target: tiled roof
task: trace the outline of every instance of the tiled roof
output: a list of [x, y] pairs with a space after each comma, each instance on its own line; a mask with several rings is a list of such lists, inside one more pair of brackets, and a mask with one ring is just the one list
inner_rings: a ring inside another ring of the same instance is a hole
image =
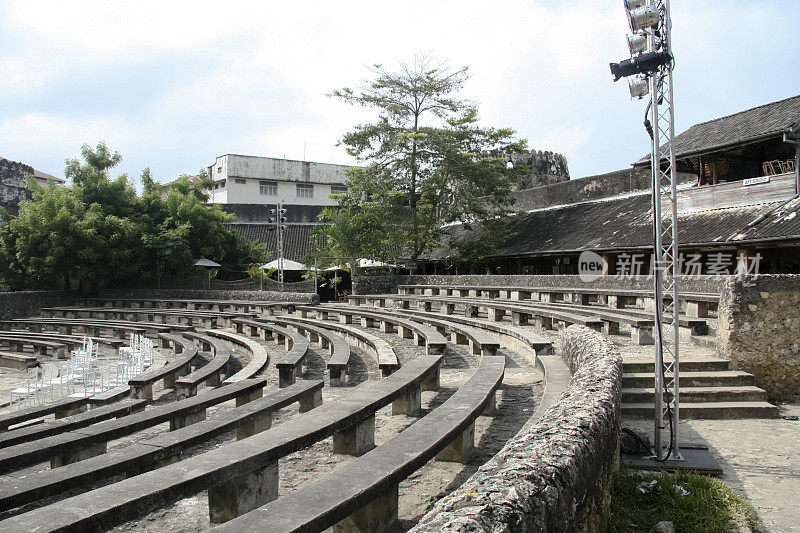
[[[275, 204], [217, 204], [225, 211], [234, 215], [237, 222], [266, 222], [270, 216], [270, 209], [275, 209]], [[287, 212], [287, 222], [316, 222], [318, 216], [324, 208], [323, 206], [305, 205], [285, 205]]]
[[796, 198], [785, 204], [778, 204], [778, 208], [773, 211], [762, 221], [750, 228], [735, 237], [735, 241], [748, 241], [771, 240], [777, 239], [784, 240], [800, 240], [800, 198]]
[[[311, 248], [310, 241], [315, 225], [305, 224], [287, 224], [284, 234], [284, 257], [296, 261], [304, 262]], [[247, 240], [260, 243], [267, 243], [267, 249], [272, 252], [272, 258], [278, 257], [277, 235], [273, 225], [252, 223], [233, 223], [229, 226]]]
[[[676, 150], [676, 157], [681, 158], [717, 150], [725, 147], [749, 143], [780, 134], [792, 125], [800, 121], [800, 95], [798, 95], [702, 123], [694, 125], [684, 132], [676, 136], [675, 142]], [[651, 159], [649, 154], [640, 159], [637, 163], [647, 163]]]
[[[511, 222], [512, 233], [506, 241], [497, 247], [494, 257], [553, 254], [589, 250], [643, 249], [652, 246], [651, 203], [650, 194], [638, 194], [612, 199], [539, 209], [515, 216]], [[730, 239], [730, 245], [735, 245], [734, 236], [743, 232], [746, 239], [757, 234], [758, 224], [746, 231], [748, 225], [762, 215], [767, 215], [783, 202], [679, 214], [679, 239], [681, 245], [703, 246], [723, 244]], [[786, 237], [798, 234], [800, 229], [800, 213], [795, 217], [772, 229], [773, 237]], [[446, 246], [425, 254], [424, 258], [430, 260], [445, 259], [453, 252]], [[463, 236], [465, 230], [460, 226], [453, 226], [449, 231], [457, 238]], [[800, 203], [795, 202], [794, 207], [800, 210]]]

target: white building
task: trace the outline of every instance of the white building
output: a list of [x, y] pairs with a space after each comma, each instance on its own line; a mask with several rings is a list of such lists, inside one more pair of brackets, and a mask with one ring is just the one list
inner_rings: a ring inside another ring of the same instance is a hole
[[347, 192], [345, 170], [349, 166], [232, 154], [226, 154], [216, 158], [215, 163], [208, 168], [208, 175], [214, 182], [214, 186], [209, 192], [209, 203], [232, 204], [274, 204], [281, 201], [287, 204], [300, 205], [329, 206], [337, 205], [337, 201], [329, 197], [330, 194], [339, 194]]

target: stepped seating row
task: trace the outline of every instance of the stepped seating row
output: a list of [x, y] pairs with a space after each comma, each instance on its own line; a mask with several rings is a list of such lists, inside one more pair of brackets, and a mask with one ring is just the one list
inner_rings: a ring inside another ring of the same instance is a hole
[[118, 298], [85, 298], [77, 300], [80, 305], [90, 306], [111, 307], [178, 309], [197, 310], [206, 310], [222, 312], [229, 311], [248, 313], [269, 314], [270, 310], [276, 307], [294, 307], [292, 302], [253, 301], [245, 300], [212, 300], [190, 299], [168, 299]]
[[339, 401], [319, 407], [311, 414], [302, 414], [267, 431], [154, 470], [124, 479], [112, 485], [93, 490], [35, 509], [0, 522], [0, 530], [17, 531], [92, 531], [105, 529], [204, 490], [208, 490], [211, 522], [223, 522], [263, 505], [277, 496], [278, 459], [334, 435], [334, 452], [360, 454], [374, 447], [374, 420], [376, 411], [391, 403], [395, 414], [409, 414], [420, 406], [420, 388], [438, 388], [438, 369], [444, 356], [421, 355], [381, 381], [367, 381], [355, 387]]
[[18, 352], [23, 352], [25, 348], [30, 348], [33, 352], [43, 356], [48, 356], [59, 359], [65, 359], [68, 353], [67, 344], [61, 341], [54, 341], [41, 338], [31, 338], [15, 335], [6, 335], [0, 334], [0, 346], [7, 349]]
[[240, 335], [221, 330], [215, 330], [211, 329], [203, 331], [207, 335], [237, 345], [242, 349], [248, 351], [251, 355], [250, 360], [241, 370], [230, 376], [226, 377], [222, 384], [228, 384], [251, 378], [258, 375], [265, 370], [269, 362], [269, 355], [266, 349], [259, 343], [245, 336]]
[[416, 344], [425, 347], [428, 354], [443, 354], [447, 342], [444, 336], [434, 328], [394, 315], [380, 313], [357, 307], [348, 308], [340, 306], [297, 306], [295, 312], [305, 319], [310, 314], [315, 314], [318, 318], [327, 319], [327, 315], [332, 311], [337, 315], [341, 323], [347, 324], [352, 323], [353, 317], [359, 317], [363, 328], [379, 327], [381, 331], [388, 333], [397, 331], [398, 335], [404, 338], [413, 338]]
[[92, 319], [79, 319], [45, 318], [28, 318], [14, 319], [7, 321], [0, 321], [0, 329], [7, 330], [23, 327], [35, 332], [42, 332], [53, 331], [68, 335], [83, 333], [92, 336], [99, 337], [103, 336], [103, 331], [109, 331], [120, 339], [127, 339], [131, 333], [153, 335], [162, 332], [194, 330], [191, 326], [173, 324], [169, 325], [147, 322]]
[[[265, 378], [245, 380], [215, 389], [196, 396], [128, 414], [115, 420], [63, 432], [26, 442], [22, 442], [0, 449], [0, 472], [8, 472], [49, 459], [52, 469], [106, 452], [108, 441], [114, 440], [162, 423], [169, 422], [171, 430], [178, 429], [205, 419], [206, 408], [236, 398], [238, 403], [244, 403], [261, 396], [266, 382]], [[116, 402], [110, 406], [89, 411], [86, 416], [102, 409], [111, 409], [120, 402]], [[142, 408], [142, 404], [131, 403], [132, 407]]]
[[69, 490], [73, 491], [77, 488], [88, 490], [94, 484], [119, 475], [133, 476], [182, 459], [180, 454], [192, 447], [235, 429], [240, 440], [271, 427], [273, 414], [280, 409], [299, 401], [301, 413], [311, 409], [317, 402], [317, 398], [323, 386], [323, 381], [302, 381], [296, 384], [256, 399], [208, 419], [113, 451], [10, 482], [0, 483], [0, 512], [62, 494]]
[[195, 342], [207, 353], [212, 354], [212, 360], [187, 375], [175, 380], [175, 388], [178, 398], [186, 398], [196, 395], [199, 384], [204, 383], [208, 386], [219, 386], [223, 374], [231, 356], [231, 350], [225, 343], [220, 340], [199, 332], [184, 332], [182, 336]]
[[317, 342], [320, 347], [328, 349], [330, 355], [326, 366], [329, 372], [331, 386], [342, 385], [346, 377], [346, 371], [350, 356], [350, 347], [343, 337], [327, 329], [310, 324], [297, 322], [290, 319], [273, 316], [268, 319], [271, 323], [291, 328], [306, 336], [310, 342]]
[[117, 348], [125, 344], [125, 340], [106, 337], [97, 337], [82, 335], [68, 335], [50, 332], [36, 332], [25, 330], [5, 330], [0, 333], [3, 337], [13, 336], [53, 341], [62, 342], [68, 346], [82, 346], [84, 342], [84, 338], [91, 339], [94, 344], [104, 344], [112, 347]]
[[474, 446], [474, 421], [483, 412], [490, 415], [495, 413], [494, 396], [503, 378], [505, 361], [503, 357], [484, 356], [474, 375], [443, 404], [419, 420], [388, 442], [368, 452], [322, 479], [293, 492], [216, 528], [218, 532], [259, 531], [321, 531], [329, 527], [338, 525], [338, 530], [353, 531], [385, 531], [398, 521], [398, 484], [435, 457], [439, 460], [465, 462]]
[[[350, 340], [360, 347], [369, 351], [374, 355], [382, 376], [387, 376], [391, 374], [400, 367], [399, 361], [395, 352], [391, 345], [381, 338], [347, 324], [327, 322], [322, 327], [328, 330], [332, 330], [345, 338]], [[292, 316], [290, 322], [308, 325], [320, 325], [320, 321], [299, 316]], [[321, 317], [325, 314], [325, 310], [321, 307], [322, 313]], [[280, 317], [269, 317], [270, 321]]]
[[302, 335], [275, 324], [253, 319], [234, 319], [233, 324], [238, 332], [242, 334], [247, 327], [250, 337], [261, 337], [267, 340], [274, 339], [279, 345], [283, 344], [287, 352], [283, 357], [276, 361], [275, 365], [279, 372], [279, 387], [284, 387], [293, 384], [302, 372], [302, 367], [305, 363], [309, 347], [309, 341]]
[[41, 309], [42, 316], [56, 318], [77, 318], [113, 320], [153, 322], [164, 324], [174, 324], [191, 326], [198, 325], [209, 328], [229, 326], [232, 318], [254, 317], [256, 313], [223, 312], [213, 311], [181, 310], [153, 309], [114, 308], [100, 307], [54, 307]]
[[21, 353], [0, 352], [0, 367], [22, 370], [26, 369], [35, 364], [39, 360], [36, 356], [20, 354]]
[[191, 367], [198, 355], [198, 351], [193, 342], [178, 334], [159, 333], [158, 337], [161, 341], [161, 347], [167, 347], [172, 346], [175, 356], [168, 364], [161, 366], [152, 366], [145, 372], [130, 379], [128, 383], [130, 388], [130, 397], [135, 398], [153, 400], [153, 386], [156, 381], [163, 380], [164, 388], [175, 388], [176, 379], [191, 372]]
[[[655, 303], [652, 291], [645, 290], [596, 288], [532, 287], [515, 287], [489, 286], [485, 287], [448, 285], [398, 285], [398, 293], [402, 295], [428, 295], [495, 298], [517, 300], [537, 300], [548, 303], [558, 301], [579, 303], [588, 306], [592, 301], [614, 308], [623, 308], [631, 299], [646, 310], [653, 311]], [[711, 293], [681, 293], [681, 300], [685, 302], [687, 315], [692, 318], [703, 318], [708, 316], [708, 311], [717, 307], [720, 295]]]

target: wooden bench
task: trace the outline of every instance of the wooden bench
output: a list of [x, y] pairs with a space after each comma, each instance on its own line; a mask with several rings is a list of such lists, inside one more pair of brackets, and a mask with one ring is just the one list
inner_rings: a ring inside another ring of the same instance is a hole
[[251, 336], [262, 337], [261, 331], [265, 340], [272, 338], [279, 344], [284, 344], [287, 353], [274, 363], [279, 372], [279, 387], [284, 387], [294, 383], [298, 376], [302, 374], [302, 367], [304, 366], [309, 347], [309, 341], [302, 335], [272, 323], [257, 320], [235, 319], [234, 324], [238, 332], [243, 333], [245, 328], [249, 328]]
[[235, 398], [238, 404], [244, 404], [263, 395], [263, 388], [266, 384], [266, 378], [256, 378], [221, 387], [193, 397], [154, 407], [113, 420], [87, 427], [0, 449], [0, 472], [7, 472], [50, 459], [51, 468], [55, 468], [101, 454], [106, 453], [108, 441], [114, 440], [162, 423], [169, 422], [171, 430], [179, 429], [205, 419], [206, 408]]
[[212, 360], [196, 370], [180, 378], [175, 381], [175, 388], [178, 398], [186, 398], [196, 395], [198, 387], [203, 381], [208, 386], [220, 386], [221, 377], [231, 356], [231, 350], [223, 343], [212, 337], [201, 333], [191, 332], [184, 332], [181, 336], [198, 342], [205, 352], [213, 356]]
[[469, 380], [445, 402], [386, 443], [357, 458], [318, 481], [304, 486], [259, 508], [242, 515], [214, 529], [219, 532], [262, 531], [296, 532], [305, 531], [320, 531], [338, 524], [334, 531], [385, 531], [398, 521], [398, 484], [435, 457], [442, 461], [465, 462], [474, 447], [474, 422], [481, 413], [493, 414], [495, 410], [495, 393], [503, 379], [505, 358], [492, 356], [482, 358], [480, 366]]
[[[380, 370], [383, 377], [387, 376], [394, 372], [400, 365], [397, 357], [391, 345], [381, 338], [359, 329], [346, 324], [327, 322], [321, 325], [320, 321], [296, 316], [291, 319], [298, 323], [317, 325], [336, 332], [355, 343], [357, 346], [370, 351], [374, 354]], [[327, 310], [320, 308], [318, 312], [319, 319], [323, 320], [327, 320]]]
[[144, 409], [146, 400], [126, 399], [121, 401], [84, 412], [55, 420], [47, 421], [35, 425], [7, 431], [0, 434], [0, 448], [4, 448], [89, 426], [96, 423], [115, 418], [119, 418]]
[[239, 372], [227, 377], [222, 384], [229, 384], [254, 377], [264, 370], [267, 366], [269, 362], [269, 355], [266, 349], [260, 344], [244, 336], [219, 330], [206, 330], [205, 334], [237, 345], [251, 353], [251, 359]]
[[159, 367], [152, 366], [144, 373], [129, 380], [130, 397], [149, 400], [153, 400], [153, 384], [160, 379], [163, 379], [164, 388], [175, 388], [175, 382], [177, 378], [191, 372], [191, 367], [197, 357], [198, 351], [193, 342], [178, 334], [159, 333], [158, 337], [162, 342], [162, 347], [172, 345], [176, 355], [166, 365]]
[[391, 333], [395, 332], [403, 338], [413, 338], [416, 344], [425, 347], [428, 354], [439, 354], [444, 352], [447, 341], [442, 334], [434, 328], [395, 315], [368, 310], [357, 307], [346, 307], [339, 305], [333, 306], [297, 306], [295, 311], [305, 318], [310, 313], [316, 313], [318, 309], [326, 309], [330, 312], [335, 312], [339, 317], [341, 323], [352, 323], [353, 317], [359, 317], [363, 328], [375, 327], [375, 323], [378, 323], [380, 330], [386, 333]]
[[109, 529], [115, 525], [137, 517], [208, 489], [211, 522], [223, 522], [263, 505], [277, 496], [279, 459], [333, 435], [335, 452], [361, 455], [374, 447], [374, 412], [391, 403], [396, 414], [408, 414], [416, 406], [419, 388], [431, 383], [435, 375], [438, 388], [438, 369], [444, 356], [421, 355], [384, 380], [364, 382], [352, 389], [339, 401], [324, 405], [307, 414], [301, 415], [253, 436], [148, 472], [14, 516], [0, 522], [0, 531], [28, 530], [35, 526], [40, 533], [69, 530], [80, 531]]
[[329, 372], [329, 382], [331, 386], [339, 385], [343, 385], [346, 378], [346, 371], [350, 356], [350, 345], [339, 335], [323, 328], [311, 324], [295, 322], [289, 318], [284, 318], [273, 316], [268, 319], [269, 321], [287, 328], [293, 328], [300, 333], [305, 335], [310, 342], [317, 342], [320, 347], [324, 349], [328, 349], [330, 356], [327, 362], [327, 368]]
[[46, 340], [39, 338], [28, 338], [16, 335], [4, 335], [0, 332], [0, 347], [5, 347], [11, 350], [19, 352], [23, 352], [24, 347], [30, 347], [36, 353], [43, 355], [49, 355], [52, 357], [60, 359], [66, 358], [67, 354], [67, 345], [63, 342]]
[[323, 387], [323, 381], [302, 381], [200, 422], [119, 449], [58, 468], [37, 473], [37, 475], [0, 483], [0, 512], [77, 489], [88, 490], [92, 485], [118, 475], [136, 475], [171, 463], [181, 459], [181, 452], [235, 429], [238, 439], [243, 439], [270, 428], [274, 413], [296, 402], [300, 402], [300, 411], [305, 412], [315, 405], [313, 399]]

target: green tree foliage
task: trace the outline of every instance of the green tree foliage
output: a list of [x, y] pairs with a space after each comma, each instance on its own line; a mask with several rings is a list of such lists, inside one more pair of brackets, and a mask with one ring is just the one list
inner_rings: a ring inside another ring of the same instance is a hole
[[315, 231], [315, 242], [324, 241], [324, 245], [313, 250], [306, 261], [310, 263], [316, 260], [318, 266], [349, 266], [354, 275], [359, 275], [358, 258], [385, 258], [388, 244], [385, 219], [381, 216], [382, 212], [373, 204], [366, 203], [358, 207], [351, 206], [337, 207], [326, 207], [318, 218], [326, 224], [318, 226]]
[[427, 56], [416, 56], [412, 64], [401, 63], [396, 73], [377, 65], [372, 70], [375, 78], [365, 81], [359, 90], [347, 88], [334, 91], [332, 95], [352, 104], [374, 109], [378, 116], [374, 123], [358, 125], [344, 135], [340, 143], [364, 166], [348, 172], [348, 194], [341, 202], [346, 205], [358, 205], [365, 200], [375, 203], [391, 225], [390, 229], [404, 245], [413, 267], [421, 253], [439, 243], [442, 225], [451, 222], [470, 222], [486, 220], [505, 214], [511, 203], [510, 192], [523, 168], [506, 169], [507, 154], [527, 151], [526, 140], [514, 140], [514, 131], [507, 128], [492, 128], [479, 125], [476, 104], [457, 97], [468, 77], [468, 67], [453, 69]]
[[248, 243], [224, 225], [233, 219], [217, 206], [204, 205], [205, 195], [202, 190], [210, 187], [210, 181], [203, 172], [195, 183], [183, 176], [171, 186], [166, 196], [162, 194], [162, 186], [154, 181], [148, 168], [142, 172], [143, 195], [139, 197], [125, 174], [111, 180], [109, 171], [122, 160], [101, 142], [94, 150], [85, 144], [82, 148], [83, 163], [73, 159], [67, 159], [65, 175], [73, 181], [70, 187], [51, 185], [40, 187], [31, 179], [32, 200], [21, 203], [19, 217], [4, 216], [4, 223], [0, 229], [0, 276], [14, 288], [35, 288], [52, 286], [59, 280], [77, 279], [84, 288], [140, 278], [160, 279], [164, 273], [184, 275], [191, 273], [194, 259], [203, 256], [212, 258], [229, 268], [240, 269], [265, 258], [263, 248]]

